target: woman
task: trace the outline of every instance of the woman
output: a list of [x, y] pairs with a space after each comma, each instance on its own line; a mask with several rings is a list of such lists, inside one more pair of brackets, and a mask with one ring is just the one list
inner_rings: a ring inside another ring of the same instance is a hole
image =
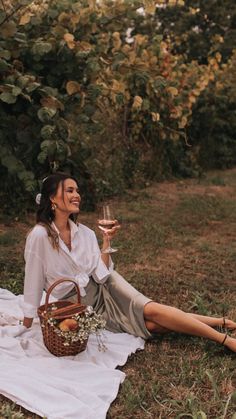
[[[154, 333], [163, 333], [171, 331], [194, 335], [207, 338], [224, 345], [236, 353], [236, 339], [214, 329], [214, 327], [223, 325], [228, 329], [236, 329], [236, 323], [228, 319], [216, 318], [187, 313], [175, 308], [154, 302], [140, 293], [128, 283], [115, 271], [109, 254], [103, 253], [109, 245], [109, 239], [113, 237], [120, 227], [117, 223], [107, 234], [103, 233], [102, 251], [100, 251], [94, 232], [85, 226], [74, 222], [78, 214], [81, 200], [76, 180], [72, 176], [62, 173], [56, 173], [46, 178], [43, 182], [39, 205], [37, 213], [37, 223], [28, 235], [25, 250], [24, 316], [23, 324], [27, 327], [31, 326], [41, 300], [43, 289], [47, 290], [51, 284], [60, 278], [69, 278], [75, 280], [79, 285], [83, 304], [92, 305], [97, 313], [101, 313], [106, 320], [106, 329], [116, 332], [125, 332], [148, 339]], [[52, 295], [57, 299], [75, 301], [76, 295], [73, 283], [65, 282], [54, 288]]]

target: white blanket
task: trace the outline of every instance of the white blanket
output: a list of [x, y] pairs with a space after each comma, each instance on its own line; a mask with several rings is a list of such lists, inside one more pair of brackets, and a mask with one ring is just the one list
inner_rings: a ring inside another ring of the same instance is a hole
[[144, 340], [124, 333], [116, 334], [106, 331], [104, 333], [104, 341], [108, 349], [104, 352], [99, 352], [96, 337], [91, 334], [86, 351], [74, 356], [58, 358], [50, 354], [43, 344], [41, 330], [37, 318], [31, 329], [27, 329], [18, 322], [23, 317], [21, 307], [23, 296], [16, 296], [8, 291], [0, 288], [0, 393], [32, 412], [48, 419], [104, 419], [112, 401], [116, 398], [119, 388], [125, 377], [124, 373], [115, 369], [117, 365], [124, 365], [129, 355], [137, 350], [144, 348]]

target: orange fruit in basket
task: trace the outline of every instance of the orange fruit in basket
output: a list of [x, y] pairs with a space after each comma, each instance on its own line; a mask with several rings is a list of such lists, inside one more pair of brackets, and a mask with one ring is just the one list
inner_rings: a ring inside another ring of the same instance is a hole
[[76, 320], [71, 318], [68, 318], [59, 323], [59, 327], [61, 331], [76, 331], [78, 328], [78, 324]]

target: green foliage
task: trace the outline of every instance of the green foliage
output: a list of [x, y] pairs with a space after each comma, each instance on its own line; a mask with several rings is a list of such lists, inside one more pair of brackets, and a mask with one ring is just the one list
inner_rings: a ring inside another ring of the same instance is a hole
[[[211, 0], [205, 1], [197, 0], [186, 0], [183, 6], [178, 8], [178, 1], [175, 7], [158, 9], [155, 16], [158, 20], [158, 32], [168, 37], [172, 40], [173, 51], [178, 54], [184, 54], [186, 61], [196, 60], [200, 63], [207, 63], [209, 55], [213, 55], [217, 51], [221, 53], [224, 63], [231, 57], [232, 52], [235, 47], [236, 31], [235, 21], [236, 13], [236, 4], [234, 0]], [[142, 30], [150, 30], [150, 22], [147, 28], [142, 27]]]
[[[205, 168], [228, 168], [236, 165], [236, 78], [235, 74], [236, 56], [236, 49], [231, 58], [218, 73], [214, 84], [211, 84], [199, 101], [193, 112], [193, 122], [190, 128], [190, 135], [194, 144], [198, 150], [198, 160], [201, 166]], [[209, 160], [209, 154], [211, 157]]]
[[14, 408], [16, 408], [16, 405], [12, 403], [11, 404], [7, 403], [3, 405], [0, 410], [1, 418], [4, 419], [22, 419], [24, 418], [24, 414], [19, 411], [13, 411]]
[[[208, 88], [219, 75], [221, 56], [217, 51], [219, 44], [228, 31], [211, 30], [207, 41], [210, 46], [204, 49], [204, 61], [197, 57], [199, 64], [188, 59], [192, 53], [186, 53], [189, 44], [197, 52], [196, 43], [201, 44], [201, 39], [192, 40], [191, 33], [193, 25], [200, 25], [202, 14], [207, 12], [211, 19], [205, 19], [204, 26], [211, 28], [211, 22], [220, 24], [220, 4], [217, 13], [213, 13], [213, 1], [206, 5], [198, 4], [199, 11], [188, 1], [168, 1], [168, 7], [158, 7], [166, 2], [150, 0], [126, 2], [105, 0], [98, 2], [91, 0], [78, 2], [74, 0], [12, 1], [3, 0], [0, 15], [0, 172], [10, 185], [14, 185], [14, 193], [10, 199], [5, 201], [11, 206], [25, 192], [24, 201], [29, 203], [39, 186], [37, 181], [55, 170], [66, 170], [79, 177], [82, 193], [89, 194], [87, 205], [92, 209], [96, 199], [122, 191], [136, 182], [144, 184], [147, 179], [160, 179], [169, 175], [191, 176], [200, 173], [198, 162], [202, 162], [201, 149], [189, 147], [187, 135], [188, 129], [197, 146], [201, 144], [194, 139], [202, 129], [202, 118], [197, 126], [191, 114], [197, 110], [204, 115], [202, 100], [206, 98]], [[180, 21], [164, 31], [155, 22], [157, 17], [162, 20], [162, 25], [167, 28], [167, 20], [175, 19], [181, 15]], [[227, 28], [231, 27], [234, 8], [232, 4]], [[227, 142], [231, 134], [224, 133], [223, 143]], [[0, 194], [7, 197], [7, 189]], [[179, 35], [185, 33], [185, 40]], [[227, 89], [225, 102], [227, 108]]]

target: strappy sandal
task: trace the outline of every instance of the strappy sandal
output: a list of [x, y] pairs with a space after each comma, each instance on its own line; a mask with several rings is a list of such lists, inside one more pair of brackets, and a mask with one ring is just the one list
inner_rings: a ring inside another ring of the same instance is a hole
[[222, 333], [225, 332], [226, 334], [227, 329], [226, 325], [226, 321], [225, 316], [223, 316], [222, 325], [216, 326], [215, 329], [220, 332]]
[[223, 340], [221, 344], [222, 345], [224, 346], [226, 340], [228, 336], [228, 335], [227, 331], [226, 333]]
[[226, 326], [225, 316], [223, 313], [223, 317], [222, 326], [220, 326], [220, 330], [223, 334], [224, 331], [225, 335], [221, 344], [221, 345], [225, 346], [225, 342], [228, 336], [228, 332]]

